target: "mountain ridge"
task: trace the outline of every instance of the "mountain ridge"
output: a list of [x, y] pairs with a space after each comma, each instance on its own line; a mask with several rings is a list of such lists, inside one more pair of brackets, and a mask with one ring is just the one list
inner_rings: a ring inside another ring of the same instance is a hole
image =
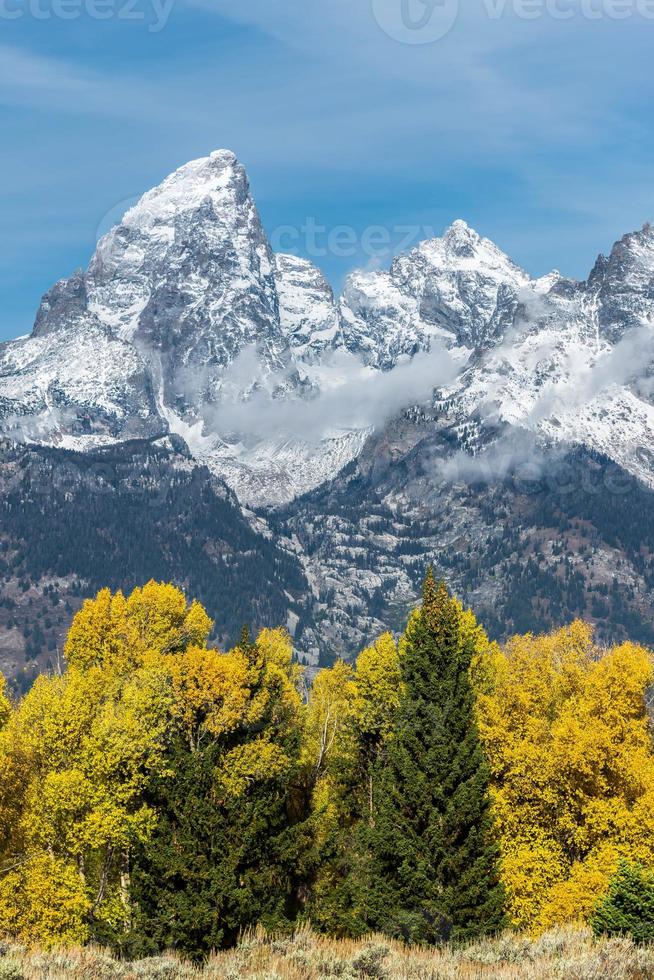
[[[275, 614], [293, 627], [297, 653], [312, 664], [354, 654], [386, 622], [400, 621], [417, 598], [417, 585], [427, 560], [493, 623], [500, 609], [506, 628], [550, 627], [575, 614], [595, 620], [601, 635], [613, 639], [629, 623], [632, 635], [654, 640], [654, 534], [650, 532], [654, 483], [654, 233], [648, 225], [621, 238], [581, 282], [552, 271], [536, 280], [459, 218], [438, 238], [422, 242], [382, 270], [352, 272], [339, 298], [309, 259], [273, 252], [262, 226], [244, 169], [231, 152], [218, 151], [184, 166], [146, 194], [100, 242], [88, 268], [56, 283], [43, 297], [32, 334], [0, 346], [0, 481], [11, 487], [16, 473], [39, 474], [33, 453], [49, 453], [47, 466], [69, 489], [33, 510], [28, 480], [0, 522], [0, 545], [5, 548], [5, 586], [13, 603], [25, 595], [40, 608], [55, 585], [70, 603], [97, 586], [82, 541], [60, 545], [69, 557], [64, 579], [28, 557], [30, 520], [49, 555], [48, 528], [58, 509], [71, 520], [70, 500], [107, 525], [108, 554], [120, 555], [121, 573], [107, 585], [140, 584], [148, 566], [184, 585], [187, 578], [173, 555], [198, 551], [209, 595], [220, 595], [212, 579], [223, 569], [213, 543], [238, 541], [250, 527], [249, 551], [265, 556], [266, 582], [274, 580]], [[197, 504], [222, 515], [224, 529], [184, 510], [181, 500], [161, 513], [163, 532], [153, 524], [143, 467], [153, 454], [163, 462], [163, 486], [187, 487]], [[71, 458], [93, 460], [114, 453], [121, 478], [100, 507], [92, 498], [106, 486], [82, 468], [67, 486]], [[232, 561], [228, 578], [244, 618], [268, 626], [272, 613], [247, 596], [253, 565]], [[16, 636], [15, 615], [0, 613], [0, 655], [6, 640], [13, 671], [36, 642]], [[146, 564], [125, 545], [120, 508], [141, 516], [132, 533], [149, 534]], [[572, 472], [569, 494], [547, 487], [547, 474]], [[53, 630], [44, 627], [45, 649], [53, 642]], [[638, 543], [638, 514], [642, 511], [642, 542]]]
[[[629, 376], [612, 391], [609, 383], [582, 404], [565, 405], [565, 389], [591, 377], [596, 362], [609, 358], [631, 330], [649, 330], [654, 310], [654, 236], [649, 226], [621, 238], [607, 257], [600, 256], [586, 281], [569, 280], [554, 272], [534, 280], [491, 242], [457, 218], [440, 239], [430, 239], [394, 259], [388, 271], [352, 272], [337, 299], [320, 271], [308, 259], [273, 253], [263, 229], [244, 169], [231, 151], [215, 151], [178, 169], [140, 199], [100, 241], [88, 269], [56, 284], [42, 299], [32, 336], [0, 346], [0, 431], [33, 442], [83, 450], [127, 439], [175, 433], [186, 440], [193, 455], [231, 485], [243, 501], [280, 505], [330, 479], [360, 453], [371, 427], [363, 415], [353, 413], [351, 426], [300, 435], [289, 421], [278, 438], [259, 438], [256, 418], [239, 431], [231, 431], [229, 405], [265, 395], [271, 405], [285, 401], [301, 415], [305, 403], [342, 384], [343, 362], [330, 363], [334, 354], [349, 354], [351, 383], [388, 374], [420, 352], [442, 352], [442, 364], [453, 363], [455, 377], [437, 392], [433, 403], [450, 404], [449, 423], [479, 429], [488, 418], [532, 429], [553, 442], [587, 445], [615, 459], [645, 482], [653, 480], [649, 461], [654, 458], [654, 413], [648, 395], [629, 386]], [[558, 415], [547, 402], [564, 402]], [[255, 355], [237, 378], [249, 351]]]

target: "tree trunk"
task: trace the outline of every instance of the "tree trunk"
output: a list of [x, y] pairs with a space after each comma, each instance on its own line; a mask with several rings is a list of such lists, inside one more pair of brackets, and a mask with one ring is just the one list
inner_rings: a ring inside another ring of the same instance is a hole
[[128, 933], [132, 926], [131, 916], [130, 885], [131, 885], [130, 870], [130, 859], [129, 850], [125, 849], [122, 853], [121, 858], [120, 887], [120, 893], [124, 916], [123, 919], [124, 931]]

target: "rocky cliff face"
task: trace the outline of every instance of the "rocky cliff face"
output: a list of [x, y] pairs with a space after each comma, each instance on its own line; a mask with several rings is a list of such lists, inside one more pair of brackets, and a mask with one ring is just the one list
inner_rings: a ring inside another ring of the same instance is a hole
[[590, 277], [588, 285], [589, 291], [597, 295], [598, 315], [598, 324], [601, 334], [612, 343], [620, 340], [628, 330], [650, 322], [654, 313], [654, 289], [652, 263], [654, 252], [654, 230], [647, 224], [641, 231], [626, 235], [614, 245], [608, 258], [600, 256]]
[[[293, 424], [292, 416], [344, 384], [343, 362], [334, 354], [349, 353], [361, 379], [387, 375], [421, 351], [439, 352], [453, 367], [454, 380], [434, 393], [441, 421], [467, 431], [467, 449], [475, 452], [489, 441], [498, 423], [523, 427], [557, 443], [581, 444], [607, 455], [648, 483], [653, 479], [654, 419], [647, 372], [654, 310], [654, 233], [647, 227], [618, 241], [608, 258], [600, 257], [586, 282], [568, 281], [556, 273], [534, 281], [492, 243], [458, 220], [444, 234], [395, 259], [388, 272], [352, 273], [338, 302], [321, 273], [307, 259], [271, 253], [243, 168], [229, 151], [218, 151], [182, 167], [147, 193], [99, 243], [88, 269], [56, 284], [43, 299], [31, 337], [0, 347], [0, 414], [3, 431], [34, 442], [84, 450], [117, 441], [176, 433], [185, 439], [193, 456], [227, 480], [243, 500], [277, 506], [333, 477], [359, 454], [369, 432], [369, 421], [353, 415], [351, 422], [319, 427]], [[275, 431], [261, 422], [284, 401], [289, 407]], [[251, 411], [232, 410], [251, 401]]]
[[[335, 651], [351, 653], [395, 614], [404, 616], [427, 558], [435, 562], [469, 600], [521, 627], [578, 613], [647, 631], [651, 594], [649, 537], [638, 550], [636, 529], [622, 541], [617, 517], [622, 509], [649, 517], [654, 476], [654, 232], [648, 227], [623, 237], [581, 283], [553, 272], [536, 280], [462, 221], [394, 260], [388, 271], [353, 272], [338, 299], [320, 271], [303, 257], [272, 254], [243, 169], [232, 153], [219, 151], [182, 167], [142, 198], [100, 242], [88, 268], [54, 285], [41, 303], [31, 335], [0, 346], [0, 433], [16, 451], [56, 450], [57, 460], [128, 450], [132, 443], [182, 446], [185, 471], [198, 467], [220, 486], [227, 484], [262, 542], [272, 529], [307, 581], [288, 606], [298, 627], [298, 648], [314, 660]], [[552, 493], [535, 498], [523, 489], [525, 474], [537, 482], [563, 460], [573, 460], [577, 491], [552, 511]], [[632, 481], [633, 507], [602, 484], [588, 497], [581, 475], [596, 469]], [[493, 561], [500, 554], [513, 594], [526, 596], [522, 614], [495, 576]], [[528, 566], [535, 582], [530, 597], [519, 583]], [[580, 548], [596, 549], [579, 565]], [[181, 466], [177, 449], [170, 466]]]
[[446, 232], [443, 238], [424, 242], [409, 253], [394, 259], [389, 272], [355, 273], [347, 281], [341, 306], [344, 323], [344, 340], [350, 350], [364, 355], [373, 365], [386, 369], [393, 368], [401, 355], [412, 356], [418, 350], [429, 349], [434, 340], [460, 352], [462, 358], [474, 350], [484, 350], [496, 343], [512, 325], [521, 290], [529, 287], [529, 277], [490, 241], [482, 238], [459, 219]]

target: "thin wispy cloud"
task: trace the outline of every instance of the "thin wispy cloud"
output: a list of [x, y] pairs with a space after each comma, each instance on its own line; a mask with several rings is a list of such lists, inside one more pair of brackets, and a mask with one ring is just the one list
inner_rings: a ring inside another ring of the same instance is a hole
[[591, 403], [594, 399], [614, 386], [636, 384], [647, 376], [654, 357], [654, 325], [645, 324], [627, 331], [615, 346], [599, 355], [593, 364], [589, 364], [584, 352], [571, 356], [567, 365], [567, 375], [564, 380], [547, 385], [531, 410], [527, 422], [533, 425], [559, 414], [565, 414], [582, 409]]
[[132, 119], [164, 120], [169, 117], [170, 104], [167, 112], [155, 87], [138, 79], [92, 70], [69, 59], [50, 57], [6, 44], [0, 44], [0, 105], [35, 109], [42, 111], [49, 109], [61, 114]]
[[[599, 250], [609, 248], [612, 238], [654, 216], [654, 197], [647, 176], [654, 144], [649, 122], [654, 80], [641, 74], [654, 24], [645, 22], [520, 20], [508, 0], [501, 18], [489, 20], [486, 1], [461, 4], [454, 29], [434, 45], [404, 45], [385, 34], [375, 19], [371, 0], [284, 0], [283, 4], [262, 0], [177, 0], [166, 29], [152, 36], [144, 25], [81, 19], [70, 26], [53, 21], [45, 26], [31, 17], [4, 23], [0, 57], [0, 110], [4, 141], [0, 184], [4, 189], [0, 219], [0, 278], [16, 282], [15, 293], [5, 296], [5, 310], [20, 310], [20, 333], [28, 327], [42, 289], [89, 259], [97, 226], [116, 203], [142, 193], [179, 165], [221, 146], [233, 149], [246, 165], [268, 231], [282, 224], [300, 225], [309, 215], [328, 225], [393, 225], [408, 221], [441, 228], [460, 215], [497, 242], [535, 275], [555, 267], [584, 277]], [[32, 235], [32, 266], [45, 272], [31, 281], [25, 255], [11, 252], [12, 231], [18, 223], [38, 229], [38, 214], [48, 211], [48, 222], [86, 230], [75, 243], [53, 248], [46, 236]], [[321, 264], [337, 287], [355, 262], [327, 255]], [[29, 200], [14, 198], [14, 187], [31, 188]], [[374, 0], [391, 10], [400, 0]], [[14, 332], [7, 321], [0, 324], [0, 335]]]
[[[314, 396], [277, 397], [277, 388], [290, 380], [286, 372], [265, 372], [254, 347], [245, 348], [221, 377], [215, 400], [204, 400], [202, 411], [205, 433], [237, 437], [256, 442], [270, 440], [281, 442], [288, 438], [299, 439], [312, 443], [350, 431], [376, 428], [408, 407], [430, 402], [435, 388], [453, 380], [459, 368], [446, 350], [435, 345], [430, 352], [419, 353], [385, 373], [370, 370], [355, 356], [344, 350], [335, 350], [323, 365], [329, 368], [331, 386], [314, 390]], [[196, 375], [187, 377], [184, 394], [197, 404], [198, 396], [208, 393], [208, 378]]]

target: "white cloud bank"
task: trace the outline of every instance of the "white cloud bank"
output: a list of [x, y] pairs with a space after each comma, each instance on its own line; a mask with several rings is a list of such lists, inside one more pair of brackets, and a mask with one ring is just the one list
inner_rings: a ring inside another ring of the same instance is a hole
[[[288, 397], [289, 372], [262, 374], [256, 350], [246, 348], [222, 378], [219, 401], [214, 404], [204, 403], [202, 413], [206, 430], [222, 435], [236, 435], [257, 441], [296, 438], [312, 443], [347, 432], [377, 428], [404, 409], [429, 402], [436, 388], [453, 380], [458, 370], [457, 365], [446, 350], [439, 348], [418, 354], [387, 372], [380, 372], [369, 368], [347, 351], [336, 351], [322, 366], [323, 387], [307, 397]], [[281, 385], [286, 388], [285, 397], [275, 397]], [[243, 392], [249, 384], [251, 391], [244, 399]]]

